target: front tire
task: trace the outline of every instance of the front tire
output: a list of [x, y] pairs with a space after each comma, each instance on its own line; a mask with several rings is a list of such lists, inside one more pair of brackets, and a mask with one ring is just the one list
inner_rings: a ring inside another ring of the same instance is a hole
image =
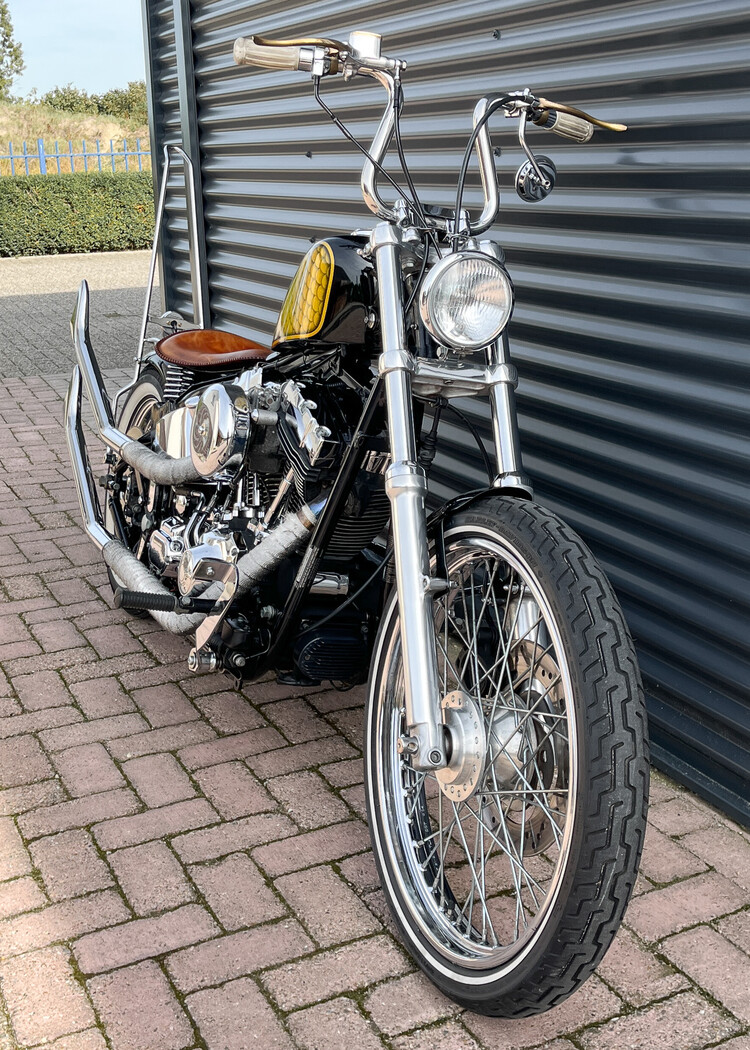
[[407, 753], [398, 754], [397, 740], [406, 731], [398, 611], [394, 596], [383, 618], [373, 659], [366, 718], [365, 781], [370, 830], [381, 880], [396, 924], [416, 962], [442, 991], [466, 1008], [495, 1016], [520, 1017], [544, 1011], [566, 999], [594, 969], [616, 934], [634, 885], [645, 831], [648, 773], [645, 707], [634, 649], [618, 603], [606, 576], [579, 537], [553, 514], [532, 503], [492, 495], [453, 516], [444, 527], [449, 578], [457, 586], [434, 602], [438, 661], [445, 718], [455, 740], [466, 738], [446, 771], [424, 774], [413, 769]]

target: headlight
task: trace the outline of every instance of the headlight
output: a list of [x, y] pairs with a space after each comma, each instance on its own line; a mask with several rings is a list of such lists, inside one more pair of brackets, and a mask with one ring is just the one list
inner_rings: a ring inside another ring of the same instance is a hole
[[432, 269], [424, 282], [420, 294], [421, 316], [428, 331], [442, 345], [460, 350], [473, 350], [486, 346], [494, 341], [508, 324], [513, 309], [513, 289], [509, 276], [501, 264], [490, 256], [477, 252], [466, 251], [452, 254], [441, 259]]

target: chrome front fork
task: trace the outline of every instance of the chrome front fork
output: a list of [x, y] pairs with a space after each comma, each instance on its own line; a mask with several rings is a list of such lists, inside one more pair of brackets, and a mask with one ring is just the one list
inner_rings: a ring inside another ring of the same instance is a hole
[[391, 462], [385, 477], [386, 491], [391, 504], [394, 557], [403, 663], [407, 735], [401, 739], [401, 746], [411, 754], [413, 767], [420, 769], [441, 768], [446, 764], [432, 602], [430, 566], [426, 525], [426, 475], [418, 463], [413, 419], [411, 386], [415, 365], [413, 356], [406, 348], [402, 294], [402, 234], [400, 228], [382, 222], [373, 230], [370, 245], [376, 263], [382, 339], [382, 351], [378, 365], [386, 396]]

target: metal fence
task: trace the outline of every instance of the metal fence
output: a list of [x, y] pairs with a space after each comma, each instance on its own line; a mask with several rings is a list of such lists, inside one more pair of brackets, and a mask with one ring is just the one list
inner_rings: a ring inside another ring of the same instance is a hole
[[60, 148], [58, 140], [54, 140], [54, 148], [50, 149], [40, 137], [30, 149], [28, 141], [23, 140], [20, 153], [9, 141], [8, 152], [0, 155], [0, 174], [20, 175], [60, 173], [79, 171], [90, 171], [145, 170], [151, 170], [151, 153], [148, 147], [142, 149], [141, 138], [137, 136], [134, 148], [129, 148], [127, 139], [116, 146], [114, 140], [109, 140], [109, 147], [102, 148], [101, 140], [96, 139], [93, 147], [88, 146], [84, 138], [79, 147], [70, 140]]

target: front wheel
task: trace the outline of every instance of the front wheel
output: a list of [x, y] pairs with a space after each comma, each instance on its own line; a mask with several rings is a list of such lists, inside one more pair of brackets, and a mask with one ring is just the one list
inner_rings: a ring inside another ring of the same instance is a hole
[[445, 546], [451, 589], [433, 603], [443, 717], [452, 749], [447, 769], [428, 773], [412, 769], [410, 756], [397, 745], [406, 730], [398, 607], [394, 596], [383, 618], [372, 664], [366, 723], [365, 778], [369, 821], [376, 860], [392, 914], [415, 961], [443, 992], [468, 1009], [497, 1016], [518, 1017], [541, 1012], [565, 1000], [592, 972], [616, 934], [635, 881], [645, 831], [648, 773], [645, 708], [633, 645], [616, 598], [604, 573], [579, 537], [553, 514], [532, 503], [492, 496], [454, 515], [445, 526]]

